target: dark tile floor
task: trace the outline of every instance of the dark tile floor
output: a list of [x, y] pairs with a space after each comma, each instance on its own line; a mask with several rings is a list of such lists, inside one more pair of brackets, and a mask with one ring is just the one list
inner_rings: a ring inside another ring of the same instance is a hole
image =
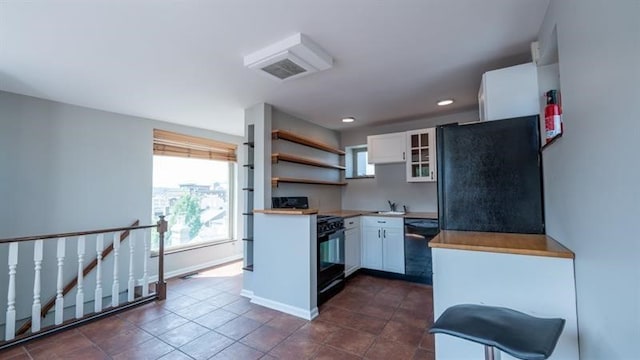
[[433, 321], [431, 287], [362, 275], [350, 279], [343, 291], [320, 308], [320, 316], [312, 321], [307, 321], [250, 303], [247, 299], [239, 296], [242, 285], [241, 263], [237, 262], [215, 268], [186, 279], [169, 280], [167, 300], [150, 304], [21, 346], [0, 352], [0, 359], [83, 359], [297, 359], [385, 359], [434, 359], [434, 338], [425, 331]]

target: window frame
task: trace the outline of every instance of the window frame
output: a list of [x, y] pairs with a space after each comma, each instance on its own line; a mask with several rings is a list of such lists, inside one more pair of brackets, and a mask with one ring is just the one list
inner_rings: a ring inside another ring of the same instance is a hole
[[[227, 225], [228, 232], [226, 237], [221, 239], [182, 244], [169, 247], [165, 244], [165, 254], [173, 253], [238, 241], [236, 225], [237, 218], [236, 209], [238, 205], [237, 160], [236, 152], [239, 145], [216, 140], [157, 129], [153, 129], [153, 159], [157, 156], [179, 158], [194, 158], [207, 161], [223, 162], [227, 164], [228, 193], [227, 206]], [[150, 248], [151, 256], [158, 256], [158, 248]], [[152, 219], [156, 216], [153, 212], [153, 198], [151, 202]], [[153, 178], [152, 180], [152, 191], [153, 189]]]
[[[364, 152], [368, 152], [368, 148], [366, 144], [361, 145], [345, 146], [345, 165], [346, 169], [345, 174], [345, 179], [360, 179], [375, 178], [375, 165], [373, 168], [373, 174], [369, 175], [366, 174], [361, 176], [357, 176], [358, 162], [358, 154]], [[365, 164], [365, 166], [370, 165], [374, 165], [372, 164]]]

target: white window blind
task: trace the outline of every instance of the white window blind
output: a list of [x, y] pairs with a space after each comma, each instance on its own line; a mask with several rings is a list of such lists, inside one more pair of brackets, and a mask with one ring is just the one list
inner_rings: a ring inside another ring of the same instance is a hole
[[193, 158], [216, 160], [234, 162], [236, 161], [236, 152], [237, 146], [233, 144], [223, 142], [200, 137], [191, 136], [158, 129], [154, 129], [153, 151], [155, 155], [171, 156]]

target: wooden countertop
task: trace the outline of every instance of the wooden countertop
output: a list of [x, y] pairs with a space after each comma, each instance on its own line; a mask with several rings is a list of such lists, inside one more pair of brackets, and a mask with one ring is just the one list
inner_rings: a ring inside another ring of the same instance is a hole
[[252, 212], [257, 213], [269, 214], [290, 215], [308, 215], [317, 214], [319, 210], [315, 209], [263, 209], [259, 210], [255, 210]]
[[341, 217], [346, 218], [358, 216], [371, 216], [394, 217], [408, 218], [431, 219], [438, 219], [438, 215], [437, 212], [408, 212], [402, 215], [391, 215], [379, 214], [375, 211], [367, 210], [333, 210], [331, 211], [320, 211], [319, 214], [324, 215], [338, 216]]
[[433, 248], [441, 248], [502, 253], [567, 258], [574, 259], [575, 256], [573, 252], [549, 236], [540, 234], [522, 234], [461, 231], [443, 230], [429, 242], [429, 246]]
[[370, 213], [370, 211], [356, 210], [333, 210], [329, 211], [322, 211], [318, 213], [321, 215], [325, 215], [336, 216], [346, 218], [364, 215], [365, 214]]
[[263, 209], [261, 210], [254, 210], [255, 213], [289, 215], [308, 215], [315, 214], [336, 216], [346, 218], [358, 216], [372, 216], [393, 217], [408, 218], [431, 219], [438, 219], [438, 214], [434, 212], [409, 212], [402, 215], [391, 215], [379, 214], [376, 212], [368, 210], [342, 210], [320, 211], [317, 209]]
[[438, 213], [436, 212], [409, 212], [402, 216], [405, 218], [412, 218], [429, 219], [433, 219], [437, 220], [438, 218]]

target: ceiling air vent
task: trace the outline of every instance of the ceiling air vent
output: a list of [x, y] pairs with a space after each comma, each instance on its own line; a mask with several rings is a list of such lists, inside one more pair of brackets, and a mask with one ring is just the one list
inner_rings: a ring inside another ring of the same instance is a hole
[[262, 49], [244, 57], [244, 65], [278, 80], [289, 80], [331, 68], [334, 60], [316, 44], [303, 34], [298, 33], [290, 37]]

